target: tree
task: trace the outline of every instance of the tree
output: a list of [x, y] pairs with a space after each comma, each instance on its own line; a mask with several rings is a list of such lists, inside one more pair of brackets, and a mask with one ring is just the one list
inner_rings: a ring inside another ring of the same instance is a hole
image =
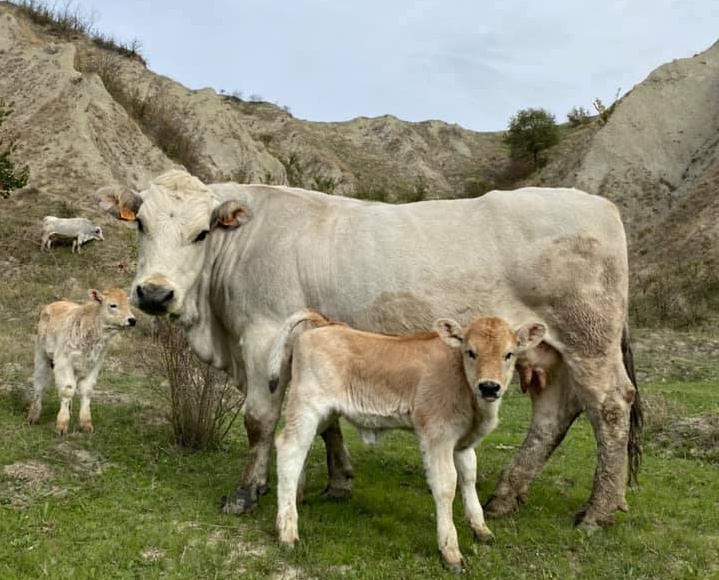
[[[11, 191], [18, 188], [23, 187], [27, 184], [29, 173], [27, 165], [17, 170], [10, 156], [15, 152], [16, 146], [14, 142], [10, 142], [6, 147], [0, 141], [0, 197], [8, 197]], [[8, 105], [0, 98], [0, 128], [5, 119], [12, 111], [12, 104]]]
[[509, 127], [504, 137], [504, 142], [510, 147], [510, 154], [513, 159], [521, 159], [531, 156], [535, 169], [538, 165], [540, 152], [558, 143], [560, 138], [559, 131], [554, 115], [544, 109], [534, 109], [530, 108], [521, 110], [510, 119]]

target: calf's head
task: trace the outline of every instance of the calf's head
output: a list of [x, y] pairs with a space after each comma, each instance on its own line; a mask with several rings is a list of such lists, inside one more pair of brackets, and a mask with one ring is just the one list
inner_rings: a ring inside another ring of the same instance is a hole
[[127, 293], [123, 290], [119, 288], [110, 288], [103, 292], [93, 289], [89, 291], [89, 296], [91, 300], [100, 305], [100, 315], [103, 321], [104, 326], [110, 328], [123, 328], [135, 326], [136, 319], [130, 307]]
[[511, 379], [517, 355], [539, 344], [546, 332], [546, 325], [537, 322], [526, 324], [514, 330], [503, 319], [495, 317], [484, 317], [476, 320], [465, 328], [452, 319], [441, 319], [435, 322], [435, 329], [443, 341], [451, 347], [461, 350], [465, 375], [469, 384], [481, 400], [490, 402], [499, 400], [506, 390]]
[[249, 210], [238, 201], [219, 201], [208, 187], [185, 171], [172, 170], [155, 179], [146, 190], [136, 194], [125, 187], [111, 186], [100, 188], [94, 196], [101, 209], [118, 219], [137, 223], [138, 234], [137, 269], [131, 292], [132, 301], [146, 313], [156, 315], [166, 314], [181, 315], [187, 294], [196, 283], [205, 265], [209, 237], [218, 229], [235, 229], [250, 220]]

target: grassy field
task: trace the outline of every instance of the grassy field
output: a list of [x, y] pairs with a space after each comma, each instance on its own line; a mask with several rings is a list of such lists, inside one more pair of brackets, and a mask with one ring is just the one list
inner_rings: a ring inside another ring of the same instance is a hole
[[[247, 447], [239, 424], [225, 449], [213, 452], [186, 453], [171, 444], [169, 427], [141, 376], [112, 364], [122, 353], [116, 349], [102, 378], [93, 413], [96, 433], [57, 437], [53, 431], [57, 402], [55, 392], [48, 393], [39, 426], [24, 425], [25, 407], [17, 389], [7, 388], [0, 394], [0, 466], [0, 578], [433, 578], [444, 574], [436, 547], [432, 498], [424, 481], [418, 450], [410, 434], [396, 433], [373, 448], [364, 446], [350, 428], [345, 429], [356, 470], [354, 498], [341, 502], [322, 499], [319, 494], [325, 482], [323, 447], [316, 444], [309, 462], [307, 500], [300, 508], [301, 544], [293, 554], [279, 550], [274, 535], [275, 497], [273, 489], [253, 513], [243, 518], [219, 514], [218, 499], [234, 488]], [[589, 535], [572, 528], [573, 515], [588, 495], [594, 460], [594, 443], [588, 423], [582, 418], [532, 486], [528, 502], [516, 516], [489, 522], [497, 540], [492, 546], [474, 545], [457, 499], [455, 517], [471, 578], [719, 578], [719, 480], [716, 414], [719, 404], [715, 367], [708, 367], [690, 382], [658, 377], [642, 385], [650, 407], [648, 444], [639, 488], [630, 492], [631, 513], [619, 515], [616, 527]], [[486, 499], [515, 448], [521, 443], [529, 415], [529, 401], [514, 389], [503, 405], [501, 425], [479, 448], [480, 498]], [[10, 382], [22, 383], [30, 369], [18, 367]], [[651, 352], [638, 357], [651, 370], [655, 361]]]

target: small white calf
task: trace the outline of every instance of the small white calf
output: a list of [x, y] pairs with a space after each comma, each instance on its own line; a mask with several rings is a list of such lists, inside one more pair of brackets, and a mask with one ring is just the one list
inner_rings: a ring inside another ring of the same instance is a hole
[[[477, 540], [492, 540], [476, 491], [476, 458], [474, 446], [495, 427], [501, 398], [510, 382], [517, 356], [539, 344], [547, 328], [541, 323], [528, 324], [514, 331], [500, 318], [479, 318], [465, 329], [451, 319], [438, 319], [433, 333], [397, 336], [368, 333], [333, 323], [317, 312], [304, 310], [288, 318], [276, 340], [269, 358], [270, 390], [276, 388], [284, 361], [292, 354], [291, 380], [283, 416], [286, 427], [276, 436], [278, 480], [278, 505], [277, 526], [281, 545], [292, 546], [299, 540], [296, 498], [305, 460], [314, 437], [330, 421], [341, 415], [357, 427], [365, 440], [372, 440], [388, 428], [413, 430], [418, 437], [428, 480], [435, 500], [438, 544], [445, 566], [454, 571], [462, 570], [463, 562], [452, 517], [452, 506], [458, 478], [466, 516]], [[319, 327], [300, 334], [292, 345], [295, 327], [308, 321]]]
[[92, 240], [104, 240], [101, 228], [84, 218], [60, 218], [52, 216], [46, 216], [43, 220], [43, 231], [41, 245], [41, 249], [51, 249], [53, 240], [60, 239], [72, 239], [72, 252], [80, 252], [80, 247], [84, 244]]
[[35, 342], [34, 397], [28, 413], [28, 421], [33, 424], [38, 420], [42, 406], [42, 396], [53, 375], [60, 399], [60, 409], [57, 416], [56, 429], [59, 435], [67, 434], [70, 418], [70, 404], [77, 388], [80, 394], [79, 429], [85, 432], [93, 432], [90, 409], [90, 399], [110, 340], [123, 328], [135, 326], [136, 320], [129, 306], [127, 293], [121, 289], [113, 288], [101, 293], [94, 289], [89, 291], [90, 301], [83, 305], [67, 301], [58, 301], [45, 306], [41, 314], [38, 326], [38, 335]]

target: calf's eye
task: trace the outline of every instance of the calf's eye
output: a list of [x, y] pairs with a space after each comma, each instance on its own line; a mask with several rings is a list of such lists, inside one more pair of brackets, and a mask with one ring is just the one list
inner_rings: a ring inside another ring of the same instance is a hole
[[109, 308], [117, 308], [117, 304], [113, 303], [111, 303], [110, 305], [109, 303]]
[[505, 355], [505, 361], [509, 361], [514, 355], [514, 353], [512, 352], [510, 352]]
[[467, 350], [466, 353], [469, 358], [473, 360], [476, 359], [476, 354], [475, 352], [471, 350]]

